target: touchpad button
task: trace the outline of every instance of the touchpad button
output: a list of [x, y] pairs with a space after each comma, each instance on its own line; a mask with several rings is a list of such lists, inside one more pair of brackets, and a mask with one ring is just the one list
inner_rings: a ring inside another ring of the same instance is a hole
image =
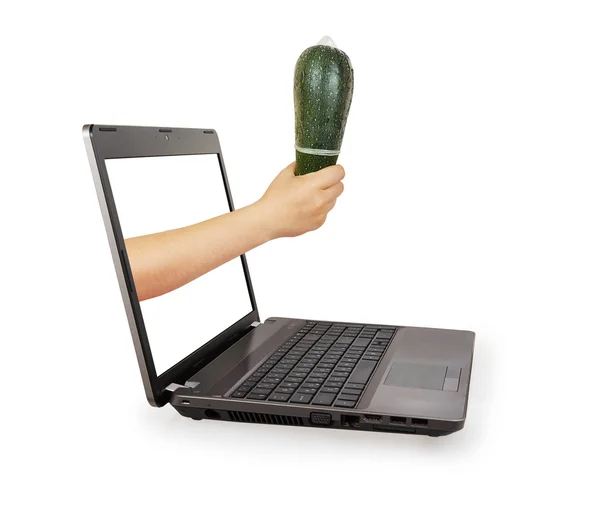
[[447, 367], [442, 365], [437, 365], [402, 362], [394, 362], [384, 382], [385, 385], [419, 389], [442, 390], [443, 388]]

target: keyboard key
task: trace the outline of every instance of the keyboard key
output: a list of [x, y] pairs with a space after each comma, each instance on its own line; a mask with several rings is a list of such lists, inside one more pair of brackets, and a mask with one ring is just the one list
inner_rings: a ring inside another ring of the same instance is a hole
[[329, 387], [325, 386], [327, 387], [323, 387], [320, 392], [323, 393], [331, 393], [335, 394], [339, 392], [340, 391], [340, 387]]
[[347, 386], [343, 389], [342, 394], [355, 395], [359, 395], [362, 393], [362, 389], [356, 389], [348, 388]]
[[267, 378], [271, 378], [274, 379], [279, 380], [285, 377], [286, 375], [286, 373], [278, 373], [271, 372], [267, 373], [262, 380], [264, 381], [268, 381]]
[[248, 391], [244, 391], [236, 390], [232, 395], [233, 398], [244, 398], [246, 395]]
[[282, 380], [284, 379], [285, 375], [279, 374], [272, 374], [274, 375], [269, 374], [263, 378], [263, 382], [272, 383], [278, 383]]
[[330, 406], [335, 398], [335, 394], [323, 393], [319, 393], [314, 399], [312, 403], [314, 405], [319, 405]]
[[238, 387], [237, 391], [241, 392], [245, 392], [245, 393], [249, 392], [252, 388], [251, 386], [245, 386], [243, 385]]
[[280, 387], [275, 390], [276, 394], [277, 393], [291, 394], [295, 392], [296, 389], [295, 388], [287, 387]]
[[326, 382], [325, 387], [342, 387], [344, 383], [345, 382], [335, 381], [327, 381], [327, 384]]
[[337, 407], [350, 408], [354, 408], [356, 404], [356, 402], [352, 401], [343, 400], [339, 400], [335, 402], [334, 406]]
[[280, 387], [288, 388], [296, 388], [299, 386], [299, 382], [291, 382], [287, 381], [281, 383]]
[[317, 388], [321, 386], [321, 383], [317, 382], [305, 382], [303, 385], [304, 388]]
[[354, 340], [354, 338], [350, 337], [341, 337], [335, 342], [338, 344], [351, 344]]
[[360, 396], [354, 395], [340, 394], [338, 398], [338, 400], [353, 401], [357, 401], [359, 397]]
[[255, 393], [253, 392], [247, 396], [247, 399], [250, 399], [263, 400], [267, 398], [267, 394], [261, 394]]
[[303, 387], [297, 390], [298, 393], [309, 394], [314, 394], [317, 392], [317, 388], [309, 388]]
[[367, 351], [363, 356], [362, 358], [373, 358], [378, 359], [383, 355], [380, 353], [376, 353]]
[[313, 396], [312, 394], [296, 393], [291, 398], [289, 403], [307, 404], [309, 403]]
[[348, 380], [351, 382], [356, 382], [365, 383], [368, 381], [371, 374], [375, 368], [377, 362], [371, 361], [361, 360], [357, 365], [354, 371]]
[[306, 377], [308, 373], [294, 372], [293, 372], [289, 374], [288, 378], [300, 378], [302, 379]]
[[254, 394], [270, 394], [272, 391], [272, 389], [264, 389], [256, 387], [252, 392]]
[[264, 389], [272, 390], [278, 385], [275, 383], [266, 383], [264, 382], [257, 385], [257, 388]]
[[349, 372], [341, 371], [334, 371], [332, 374], [332, 376], [339, 377], [343, 377], [344, 379], [348, 377], [350, 373]]
[[291, 395], [292, 394], [284, 393], [275, 393], [268, 397], [269, 401], [276, 401], [287, 402], [287, 401]]
[[366, 383], [350, 382], [346, 384], [346, 388], [351, 389], [357, 389], [361, 390], [364, 389]]

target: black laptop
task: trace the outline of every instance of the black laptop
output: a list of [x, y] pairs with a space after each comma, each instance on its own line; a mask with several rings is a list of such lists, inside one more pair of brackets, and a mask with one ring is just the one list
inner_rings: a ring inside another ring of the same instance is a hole
[[260, 319], [246, 259], [243, 255], [171, 292], [139, 302], [125, 240], [198, 223], [234, 209], [218, 136], [213, 129], [191, 129], [89, 125], [83, 128], [84, 139], [148, 402], [157, 407], [170, 403], [181, 415], [195, 419], [418, 434], [443, 436], [463, 428], [466, 416], [475, 336], [473, 332], [379, 324], [324, 321], [282, 317]]

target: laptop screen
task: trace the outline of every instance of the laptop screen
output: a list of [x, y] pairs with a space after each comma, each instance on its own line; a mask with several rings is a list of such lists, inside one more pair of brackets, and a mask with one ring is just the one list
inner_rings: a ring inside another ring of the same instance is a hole
[[199, 224], [230, 211], [217, 154], [196, 155], [111, 159], [106, 159], [106, 166], [136, 288], [146, 331], [157, 374], [160, 375], [252, 311], [252, 305], [241, 259], [237, 258], [200, 276], [195, 276], [203, 266], [195, 257], [202, 244]]

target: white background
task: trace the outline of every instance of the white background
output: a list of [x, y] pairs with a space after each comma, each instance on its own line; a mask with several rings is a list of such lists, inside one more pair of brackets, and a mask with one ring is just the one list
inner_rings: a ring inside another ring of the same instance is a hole
[[[228, 213], [229, 207], [217, 155], [179, 156], [106, 160], [106, 167], [124, 239], [185, 227]], [[161, 374], [252, 311], [251, 303], [241, 261], [237, 258], [175, 290], [140, 303], [144, 324], [157, 374]]]
[[[3, 317], [1, 327], [3, 404], [2, 417], [2, 514], [168, 514], [363, 513], [460, 514], [597, 513], [600, 299], [598, 176], [600, 172], [600, 9], [596, 2], [508, 1], [500, 2], [194, 2], [24, 2], [2, 7], [0, 38], [2, 52], [1, 119]], [[438, 438], [192, 421], [146, 404], [80, 132], [83, 123], [215, 127], [219, 133], [237, 206], [256, 201], [275, 174], [293, 159], [292, 75], [297, 56], [327, 33], [351, 56], [356, 76], [355, 93], [340, 160], [347, 170], [346, 190], [325, 226], [315, 233], [266, 245], [248, 255], [261, 316], [294, 316], [469, 329], [478, 332], [467, 425], [459, 434]]]

